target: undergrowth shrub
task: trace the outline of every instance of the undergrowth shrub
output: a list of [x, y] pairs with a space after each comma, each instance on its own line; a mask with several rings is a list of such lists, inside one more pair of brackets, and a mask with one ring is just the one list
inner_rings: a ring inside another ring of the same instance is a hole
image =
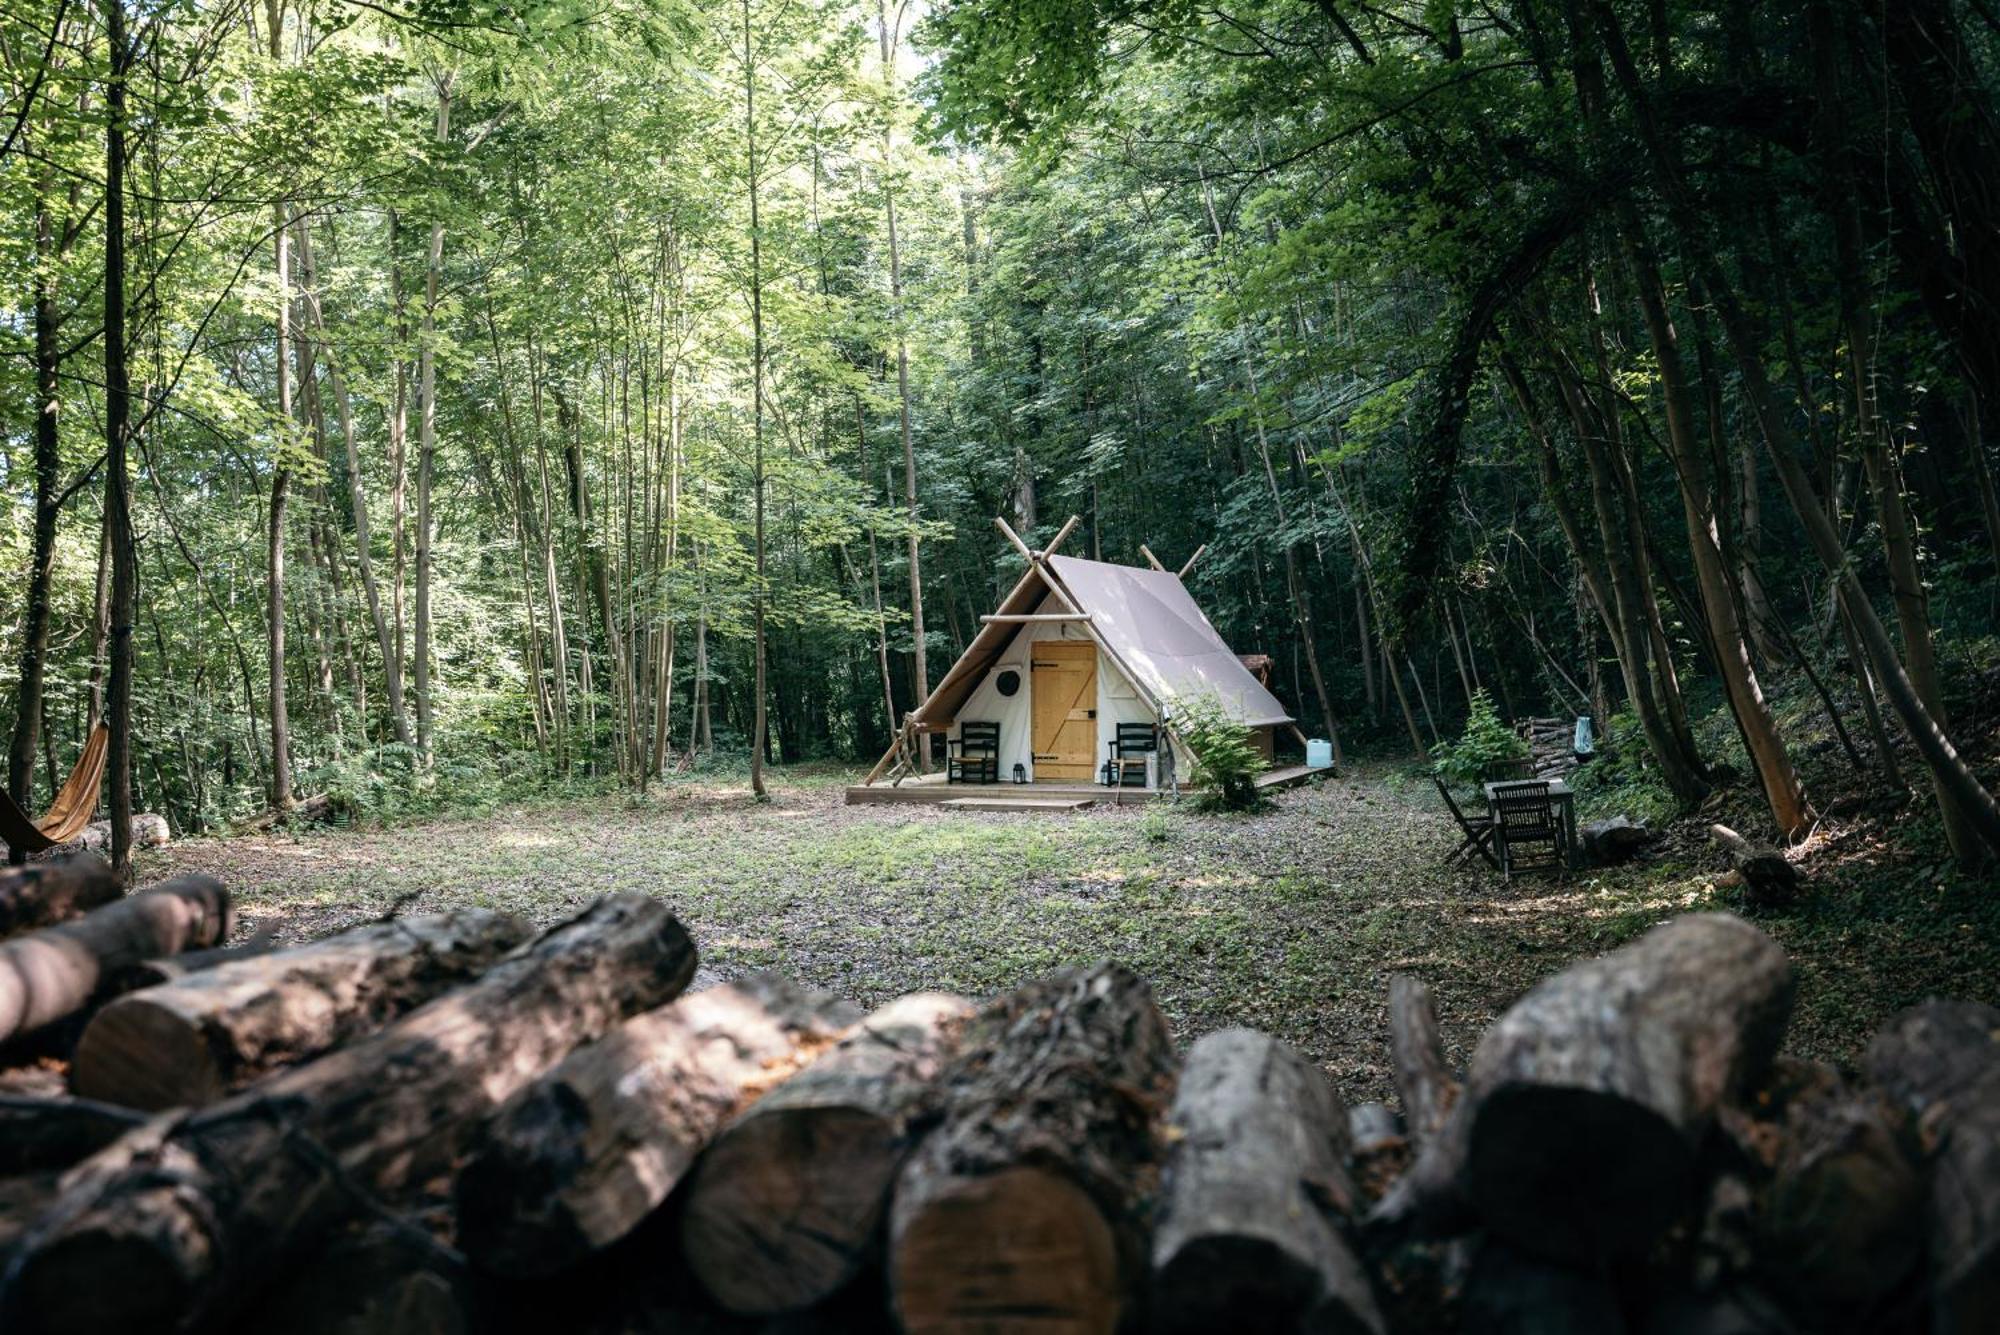
[[1489, 694], [1481, 687], [1473, 692], [1465, 729], [1458, 739], [1436, 745], [1431, 752], [1434, 772], [1451, 784], [1478, 785], [1508, 763], [1528, 758], [1529, 746], [1500, 717]]
[[1198, 809], [1209, 811], [1244, 811], [1258, 809], [1263, 803], [1254, 781], [1264, 760], [1251, 740], [1251, 730], [1235, 721], [1215, 695], [1202, 695], [1176, 700], [1172, 714], [1174, 729], [1194, 757], [1192, 780], [1195, 786], [1194, 801]]

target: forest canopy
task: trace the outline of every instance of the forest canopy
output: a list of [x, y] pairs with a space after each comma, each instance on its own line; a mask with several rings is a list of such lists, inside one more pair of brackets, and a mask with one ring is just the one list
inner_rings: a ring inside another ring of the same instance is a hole
[[8, 733], [8, 790], [26, 810], [45, 802], [100, 717], [111, 722], [110, 806], [205, 831], [321, 793], [373, 812], [604, 781], [638, 788], [694, 764], [783, 762], [873, 760], [1023, 569], [993, 516], [1041, 544], [1075, 513], [1077, 554], [1137, 564], [1142, 543], [1174, 567], [1206, 544], [1188, 584], [1232, 646], [1272, 656], [1274, 686], [1308, 733], [1387, 753], [1428, 752], [1487, 691], [1506, 717], [1591, 715], [1679, 808], [1735, 777], [1757, 784], [1775, 834], [1800, 835], [1814, 818], [1781, 695], [1833, 716], [1849, 763], [1922, 792], [1962, 866], [2000, 849], [2000, 809], [1954, 742], [1955, 688], [1994, 662], [2000, 522], [1987, 424], [2000, 420], [2000, 151], [1993, 12], [1968, 0], [1515, 0], [936, 3], [391, 0], [19, 0], [0, 27], [0, 723]]

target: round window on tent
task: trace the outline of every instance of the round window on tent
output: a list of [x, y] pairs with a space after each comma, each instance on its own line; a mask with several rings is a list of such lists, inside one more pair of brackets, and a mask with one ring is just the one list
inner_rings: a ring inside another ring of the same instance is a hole
[[1012, 697], [1017, 694], [1021, 684], [1021, 678], [1018, 671], [1013, 669], [1007, 669], [1000, 672], [996, 678], [996, 688], [1003, 697]]

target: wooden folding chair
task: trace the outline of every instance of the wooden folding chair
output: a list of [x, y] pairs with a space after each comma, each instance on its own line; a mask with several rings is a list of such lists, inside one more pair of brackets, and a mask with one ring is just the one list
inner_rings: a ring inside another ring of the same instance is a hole
[[1491, 849], [1496, 829], [1491, 815], [1478, 814], [1468, 817], [1457, 804], [1448, 787], [1440, 776], [1432, 774], [1433, 782], [1453, 819], [1464, 833], [1461, 843], [1445, 860], [1448, 866], [1474, 851], [1496, 870], [1501, 870], [1501, 864]]
[[1510, 881], [1515, 871], [1567, 869], [1567, 857], [1564, 828], [1546, 780], [1497, 784], [1491, 794], [1502, 876]]

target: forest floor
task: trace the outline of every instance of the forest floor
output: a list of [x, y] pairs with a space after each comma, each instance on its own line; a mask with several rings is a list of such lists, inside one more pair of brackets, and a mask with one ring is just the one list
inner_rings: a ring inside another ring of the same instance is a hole
[[[141, 856], [141, 882], [193, 870], [217, 874], [238, 893], [240, 935], [270, 929], [300, 940], [379, 915], [413, 891], [404, 913], [482, 904], [552, 923], [607, 891], [638, 890], [667, 900], [697, 937], [707, 980], [768, 966], [871, 1005], [919, 988], [988, 995], [1055, 966], [1114, 957], [1146, 975], [1183, 1042], [1217, 1027], [1249, 1024], [1286, 1038], [1329, 1070], [1349, 1100], [1387, 1095], [1385, 988], [1391, 971], [1410, 971], [1434, 985], [1451, 1059], [1462, 1064], [1481, 1029], [1526, 988], [1574, 959], [1602, 951], [1679, 912], [1739, 906], [1716, 882], [1723, 864], [1697, 832], [1716, 812], [1672, 829], [1648, 861], [1614, 870], [1503, 884], [1495, 873], [1442, 867], [1457, 838], [1429, 785], [1412, 771], [1379, 768], [1285, 793], [1263, 814], [1220, 817], [1169, 807], [1098, 809], [1062, 816], [948, 812], [927, 806], [842, 806], [839, 774], [781, 775], [769, 803], [754, 804], [746, 788], [721, 779], [676, 782], [645, 797], [520, 808], [411, 826], [190, 840]], [[1849, 1060], [1889, 1013], [1935, 992], [2000, 1003], [2000, 896], [1889, 839], [1894, 814], [1867, 810], [1824, 821], [1802, 851], [1812, 888], [1797, 906], [1757, 918], [1793, 955], [1800, 984], [1789, 1046], [1803, 1055]]]

